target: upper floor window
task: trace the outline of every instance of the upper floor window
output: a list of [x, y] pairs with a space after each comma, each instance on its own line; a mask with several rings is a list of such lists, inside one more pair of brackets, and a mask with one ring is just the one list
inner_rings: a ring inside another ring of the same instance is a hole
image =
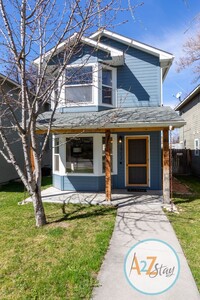
[[65, 93], [66, 103], [76, 104], [79, 103], [90, 103], [93, 101], [92, 97], [93, 75], [93, 71], [92, 66], [82, 66], [78, 67], [70, 67], [66, 69], [65, 84]]
[[113, 70], [109, 69], [102, 68], [102, 103], [111, 105], [113, 104], [112, 97], [112, 71]]
[[115, 100], [116, 82], [116, 69], [109, 66], [106, 66], [99, 63], [90, 63], [87, 65], [73, 65], [67, 66], [65, 71], [64, 88], [64, 96], [62, 91], [60, 98], [65, 97], [65, 101], [60, 100], [61, 105], [74, 106], [94, 105], [115, 106], [116, 98]]

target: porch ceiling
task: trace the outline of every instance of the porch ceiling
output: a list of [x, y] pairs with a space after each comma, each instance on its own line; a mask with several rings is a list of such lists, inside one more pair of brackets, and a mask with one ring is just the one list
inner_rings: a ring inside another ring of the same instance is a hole
[[[150, 129], [159, 130], [172, 126], [173, 128], [177, 128], [181, 127], [186, 124], [183, 118], [182, 118], [170, 107], [138, 107], [136, 108], [118, 108], [96, 112], [76, 112], [74, 113], [70, 112], [68, 113], [56, 112], [54, 116], [52, 126], [51, 128], [52, 132], [60, 132], [66, 130], [77, 131], [75, 130], [92, 131], [105, 131], [105, 129], [111, 129], [111, 131], [140, 130], [142, 129], [147, 130], [152, 130]], [[51, 117], [52, 112], [45, 112], [38, 117], [37, 126], [37, 131], [42, 132], [46, 131]]]

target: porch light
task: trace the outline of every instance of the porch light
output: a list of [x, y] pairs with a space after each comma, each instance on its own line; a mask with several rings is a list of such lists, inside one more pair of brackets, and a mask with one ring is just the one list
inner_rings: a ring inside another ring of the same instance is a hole
[[119, 136], [118, 140], [118, 144], [119, 142], [121, 145], [122, 141], [122, 136]]

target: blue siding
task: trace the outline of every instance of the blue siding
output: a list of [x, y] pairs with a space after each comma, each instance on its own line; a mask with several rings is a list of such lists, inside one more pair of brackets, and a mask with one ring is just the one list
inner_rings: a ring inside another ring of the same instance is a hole
[[63, 112], [61, 113], [70, 112], [95, 112], [105, 110], [112, 109], [112, 108], [101, 106], [91, 106], [87, 105], [89, 106], [81, 106], [67, 107], [63, 107], [56, 110], [59, 112]]
[[[53, 186], [61, 190], [72, 191], [88, 191], [97, 192], [104, 191], [105, 189], [105, 177], [103, 176], [75, 176], [61, 176], [53, 174]], [[112, 178], [112, 188], [116, 188], [117, 186], [117, 175], [113, 175]]]
[[[134, 134], [126, 133], [119, 133], [118, 136], [123, 136], [123, 143], [118, 144], [118, 174], [112, 176], [112, 189], [126, 189], [125, 180], [125, 136], [129, 137], [133, 136], [142, 135], [149, 135], [150, 137], [150, 184], [149, 189], [154, 190], [162, 190], [161, 181], [161, 132], [139, 132]], [[105, 176], [87, 176], [89, 175], [81, 176], [60, 176], [53, 174], [53, 185], [57, 188], [61, 190], [80, 191], [91, 191], [96, 192], [105, 190]], [[134, 188], [138, 188], [135, 185]]]
[[142, 51], [107, 38], [104, 37], [100, 40], [105, 44], [118, 49], [124, 51], [125, 59], [125, 65], [117, 68], [117, 83], [118, 105], [120, 107], [126, 107], [149, 106], [160, 106], [161, 84], [161, 73], [159, 59], [158, 57], [152, 55]]
[[[94, 63], [100, 60], [110, 60], [111, 58], [109, 54], [108, 53], [101, 50], [96, 50], [92, 47], [88, 45], [83, 45], [85, 46], [81, 46], [81, 50], [76, 54], [75, 53], [71, 59], [70, 59], [68, 64], [79, 64], [90, 63]], [[51, 65], [58, 64], [62, 64], [63, 60], [63, 52], [62, 52], [57, 55], [56, 54], [52, 60], [51, 60], [49, 64]]]
[[[63, 177], [64, 183], [64, 190], [68, 190], [85, 191], [91, 191], [95, 192], [100, 191], [104, 191], [105, 189], [105, 177], [103, 176], [65, 176]], [[117, 177], [115, 176], [111, 176], [113, 177], [113, 181], [115, 182], [114, 177]]]
[[126, 188], [125, 181], [125, 136], [130, 136], [145, 135], [149, 135], [150, 137], [150, 185], [149, 189], [155, 190], [159, 190], [162, 189], [161, 184], [161, 133], [159, 132], [140, 132], [130, 135], [130, 133], [121, 133], [117, 135], [123, 137], [123, 142], [122, 144], [118, 144], [118, 172], [116, 186], [113, 187], [122, 189]]
[[74, 55], [69, 62], [69, 64], [73, 64], [74, 63], [78, 64], [85, 63], [94, 63], [100, 60], [106, 60], [111, 59], [110, 55], [108, 53], [101, 50], [96, 50], [92, 47], [88, 45], [84, 45], [81, 50], [79, 54], [78, 52], [78, 55]]
[[[108, 38], [103, 37], [101, 40], [104, 44], [123, 51], [125, 58], [125, 65], [117, 67], [117, 107], [157, 106], [161, 106], [161, 72], [159, 58], [155, 56], [135, 48], [123, 44]], [[106, 52], [99, 50], [95, 50], [92, 46], [84, 45], [79, 53], [70, 59], [69, 64], [75, 64], [94, 63], [100, 61], [105, 61], [112, 58]], [[53, 64], [62, 61], [62, 53], [54, 59]], [[99, 107], [85, 106], [90, 111], [100, 111]], [[73, 108], [68, 108], [67, 111], [74, 111]], [[81, 108], [75, 111], [82, 111], [82, 108]], [[102, 110], [107, 108], [102, 106]]]
[[53, 186], [58, 189], [60, 190], [64, 190], [63, 183], [63, 176], [58, 175], [54, 174], [53, 175]]

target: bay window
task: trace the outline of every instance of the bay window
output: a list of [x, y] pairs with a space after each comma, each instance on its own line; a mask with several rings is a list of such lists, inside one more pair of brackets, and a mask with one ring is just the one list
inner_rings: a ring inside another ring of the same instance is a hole
[[72, 139], [68, 138], [66, 140], [66, 172], [69, 173], [93, 173], [93, 138], [91, 137], [81, 137], [79, 138]]
[[59, 154], [60, 156], [59, 151], [59, 138], [55, 138], [54, 141], [54, 171], [55, 171], [59, 172], [60, 168], [59, 161]]
[[67, 67], [65, 71], [65, 80], [63, 92], [65, 93], [61, 96], [65, 98], [64, 105], [71, 106], [78, 105], [82, 106], [87, 105], [103, 105], [114, 106], [116, 102], [115, 96], [116, 84], [116, 69], [109, 66], [102, 65], [101, 63], [91, 63], [87, 65], [72, 65]]
[[102, 68], [102, 102], [103, 104], [107, 104], [111, 105], [113, 104], [112, 93], [113, 95], [112, 80], [112, 70], [110, 69]]
[[93, 70], [92, 66], [84, 66], [80, 67], [72, 67], [66, 68], [65, 79], [65, 95], [66, 103], [74, 104], [83, 103], [92, 103], [93, 101], [92, 97], [93, 77]]

